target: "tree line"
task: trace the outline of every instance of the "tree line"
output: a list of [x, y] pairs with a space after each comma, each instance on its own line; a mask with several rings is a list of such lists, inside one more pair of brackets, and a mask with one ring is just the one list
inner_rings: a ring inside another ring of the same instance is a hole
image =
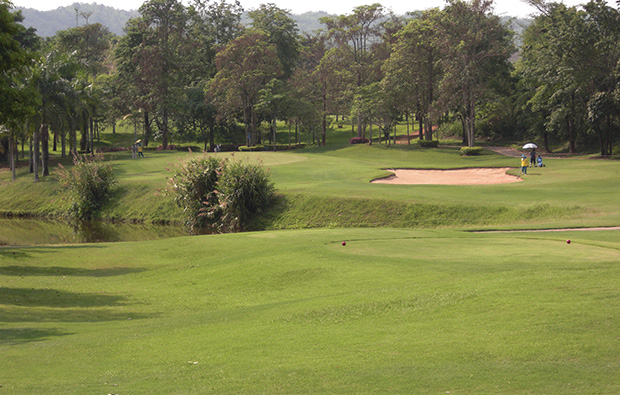
[[549, 151], [553, 142], [565, 141], [568, 151], [597, 146], [602, 155], [611, 155], [619, 136], [620, 96], [620, 13], [602, 0], [591, 0], [580, 8], [543, 0], [527, 0], [539, 11], [532, 24], [525, 29], [517, 49], [514, 34], [494, 11], [494, 0], [447, 0], [444, 8], [394, 15], [378, 3], [356, 7], [349, 14], [321, 17], [322, 30], [302, 35], [288, 11], [266, 3], [248, 12], [250, 23], [242, 24], [243, 9], [240, 3], [221, 0], [193, 0], [186, 6], [177, 0], [147, 0], [139, 9], [139, 16], [128, 21], [121, 37], [96, 22], [59, 32], [46, 40], [20, 25], [23, 18], [7, 0], [0, 0], [0, 37], [4, 43], [0, 57], [2, 101], [0, 109], [4, 158], [13, 163], [19, 143], [30, 145], [32, 171], [38, 180], [39, 165], [46, 176], [50, 141], [62, 156], [80, 151], [90, 153], [100, 127], [131, 123], [146, 145], [157, 144], [167, 150], [173, 141], [203, 140], [205, 150], [212, 150], [217, 144], [276, 145], [276, 120], [286, 121], [297, 143], [304, 138], [325, 146], [330, 122], [343, 127], [345, 120], [361, 141], [378, 136], [390, 142], [397, 123], [416, 123], [420, 138], [431, 140], [437, 125], [444, 125], [463, 137], [463, 144], [472, 148], [479, 138], [523, 140], [538, 139]]

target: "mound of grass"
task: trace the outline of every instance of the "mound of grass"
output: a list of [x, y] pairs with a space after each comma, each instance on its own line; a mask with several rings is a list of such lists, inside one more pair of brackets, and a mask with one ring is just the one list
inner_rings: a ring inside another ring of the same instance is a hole
[[514, 226], [543, 221], [559, 221], [583, 215], [583, 208], [578, 206], [564, 206], [533, 202], [518, 206], [499, 205], [495, 206], [460, 204], [450, 204], [406, 203], [395, 201], [373, 199], [324, 197], [311, 195], [288, 195], [280, 197], [268, 214], [253, 223], [252, 230], [271, 229], [283, 229], [367, 227], [425, 228], [490, 226], [510, 223]]

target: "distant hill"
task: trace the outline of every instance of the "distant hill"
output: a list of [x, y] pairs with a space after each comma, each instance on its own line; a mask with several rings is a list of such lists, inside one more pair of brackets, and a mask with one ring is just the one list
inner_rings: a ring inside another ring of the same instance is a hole
[[[117, 35], [124, 35], [123, 29], [127, 21], [131, 18], [140, 16], [137, 10], [130, 11], [120, 10], [105, 5], [95, 4], [75, 3], [72, 5], [58, 8], [54, 10], [46, 11], [41, 11], [34, 9], [22, 7], [16, 7], [17, 10], [21, 10], [24, 17], [23, 25], [27, 27], [32, 27], [36, 29], [39, 36], [44, 37], [50, 37], [56, 34], [58, 31], [86, 24], [86, 18], [79, 13], [81, 13], [88, 17], [88, 23], [99, 23], [108, 27], [111, 32]], [[318, 18], [329, 15], [327, 12], [309, 12], [299, 15], [292, 15], [292, 18], [297, 21], [300, 33], [306, 32], [310, 33], [322, 27]], [[245, 14], [241, 21], [245, 24], [251, 22]], [[76, 23], [76, 9], [78, 10]]]
[[[108, 6], [96, 4], [75, 3], [72, 5], [48, 11], [39, 11], [31, 8], [17, 7], [25, 17], [23, 24], [27, 27], [34, 27], [37, 31], [38, 35], [44, 37], [51, 37], [58, 31], [86, 24], [88, 17], [88, 23], [99, 23], [108, 27], [111, 32], [117, 35], [124, 35], [123, 29], [128, 19], [140, 16], [137, 10], [130, 11], [120, 10]], [[320, 17], [330, 16], [325, 12], [307, 12], [302, 14], [292, 14], [291, 16], [298, 24], [300, 33], [312, 33], [324, 27], [319, 21]], [[520, 36], [523, 29], [532, 21], [529, 19], [513, 19], [511, 26], [517, 34], [516, 42], [520, 44]], [[246, 14], [242, 19], [242, 23], [247, 24], [251, 23]], [[502, 17], [503, 22], [510, 18]]]
[[[72, 5], [58, 8], [54, 10], [46, 11], [39, 11], [34, 9], [21, 7], [16, 7], [16, 9], [21, 10], [24, 17], [23, 25], [27, 27], [32, 27], [36, 29], [39, 36], [44, 37], [49, 37], [55, 35], [57, 31], [64, 30], [71, 28], [76, 27], [76, 9], [78, 10], [77, 17], [77, 25], [81, 26], [86, 24], [87, 21], [85, 17], [88, 17], [88, 23], [100, 23], [105, 26], [113, 33], [117, 35], [124, 35], [123, 29], [126, 23], [130, 18], [139, 16], [138, 11], [131, 11], [119, 10], [105, 5], [93, 4], [75, 3]], [[81, 12], [84, 16], [80, 15]]]

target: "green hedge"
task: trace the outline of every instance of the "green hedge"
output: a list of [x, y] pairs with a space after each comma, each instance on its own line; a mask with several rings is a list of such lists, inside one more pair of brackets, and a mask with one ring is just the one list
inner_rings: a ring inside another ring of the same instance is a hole
[[[252, 151], [269, 151], [273, 150], [273, 144], [268, 145], [257, 145], [249, 147], [250, 146], [240, 146], [239, 151], [249, 152]], [[292, 143], [289, 147], [289, 144], [276, 144], [276, 150], [281, 151], [306, 148], [307, 144], [303, 142], [299, 143]]]
[[254, 146], [239, 146], [238, 150], [241, 151], [245, 152], [260, 151], [265, 151], [265, 146], [263, 145], [256, 145]]
[[439, 141], [437, 140], [418, 140], [417, 143], [420, 147], [425, 148], [437, 148], [439, 145]]
[[481, 154], [483, 148], [481, 147], [462, 147], [460, 150], [461, 155], [466, 156], [476, 156]]

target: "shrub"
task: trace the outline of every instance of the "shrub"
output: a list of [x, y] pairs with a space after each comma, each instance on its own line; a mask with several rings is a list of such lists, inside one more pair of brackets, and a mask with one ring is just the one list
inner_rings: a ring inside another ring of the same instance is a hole
[[349, 144], [366, 144], [370, 142], [367, 138], [361, 137], [354, 137], [349, 140]]
[[439, 141], [437, 140], [418, 140], [417, 144], [421, 147], [424, 148], [437, 148], [439, 145]]
[[74, 166], [68, 169], [59, 164], [60, 169], [58, 173], [61, 181], [69, 190], [69, 197], [72, 203], [69, 212], [69, 216], [76, 219], [90, 219], [96, 214], [108, 197], [112, 186], [116, 183], [111, 165], [103, 163], [103, 156], [99, 154], [92, 157], [75, 155], [74, 160]]
[[98, 147], [94, 149], [97, 151], [95, 152], [102, 153], [110, 153], [117, 152], [128, 151], [131, 149], [128, 147]]
[[218, 182], [217, 195], [219, 202], [219, 212], [221, 216], [218, 224], [221, 231], [230, 231], [243, 230], [254, 216], [267, 208], [274, 195], [275, 188], [269, 179], [268, 174], [263, 168], [255, 164], [240, 162], [234, 162], [227, 165]]
[[177, 151], [188, 152], [200, 152], [204, 149], [203, 148], [196, 146], [177, 146], [176, 149]]
[[240, 230], [244, 229], [255, 215], [262, 212], [268, 205], [274, 194], [274, 186], [269, 180], [267, 172], [257, 165], [243, 162], [230, 162], [212, 157], [203, 157], [180, 164], [178, 169], [168, 182], [169, 186], [167, 190], [175, 193], [175, 202], [182, 208], [186, 216], [185, 223], [191, 232], [196, 233], [201, 228], [209, 226], [216, 227], [225, 232]]
[[[177, 146], [173, 144], [169, 145], [167, 145], [165, 149], [168, 150], [176, 150], [177, 148]], [[163, 151], [164, 149], [163, 145], [159, 145], [156, 150], [159, 151]]]
[[466, 156], [475, 156], [480, 155], [482, 151], [482, 147], [462, 147], [460, 150], [461, 155]]
[[239, 146], [238, 149], [239, 151], [246, 152], [261, 151], [265, 151], [266, 149], [264, 145], [258, 144], [257, 145], [251, 146]]
[[[290, 147], [288, 143], [282, 143], [276, 144], [276, 150], [281, 151], [290, 150], [301, 149], [306, 148], [307, 144], [302, 142], [300, 143], [292, 143], [291, 142]], [[265, 148], [263, 149], [271, 151], [273, 150], [273, 144], [270, 144], [263, 147]]]
[[221, 152], [231, 152], [238, 151], [239, 149], [239, 145], [233, 144], [219, 144]]
[[197, 158], [180, 164], [172, 178], [168, 180], [169, 189], [176, 193], [174, 200], [177, 205], [182, 208], [185, 215], [185, 223], [190, 231], [195, 232], [197, 229], [216, 222], [219, 219], [216, 211], [211, 210], [208, 215], [205, 211], [205, 205], [208, 207], [214, 207], [218, 206], [218, 200], [215, 192], [221, 171], [225, 168], [226, 162], [213, 157], [205, 157]]

